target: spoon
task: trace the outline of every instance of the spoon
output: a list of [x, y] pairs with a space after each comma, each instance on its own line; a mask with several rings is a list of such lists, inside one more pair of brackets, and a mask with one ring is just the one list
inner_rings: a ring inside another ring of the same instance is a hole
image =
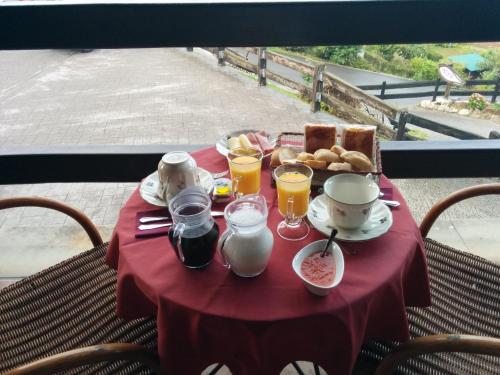
[[[143, 217], [139, 219], [139, 222], [142, 223], [149, 223], [157, 221], [160, 221], [171, 220], [171, 217], [167, 216], [153, 216], [151, 217]], [[211, 216], [214, 217], [219, 217], [224, 216], [224, 212], [222, 211], [211, 211]]]
[[399, 207], [401, 202], [393, 200], [389, 200], [379, 199], [381, 202], [390, 207]]
[[332, 229], [330, 236], [326, 245], [322, 253], [321, 252], [321, 257], [324, 257], [326, 254], [327, 250], [331, 244], [333, 240], [337, 234], [338, 233], [337, 229], [333, 228]]

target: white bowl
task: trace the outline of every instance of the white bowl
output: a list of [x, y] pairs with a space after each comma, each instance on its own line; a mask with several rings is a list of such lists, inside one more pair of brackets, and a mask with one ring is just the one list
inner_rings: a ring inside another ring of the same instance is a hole
[[292, 262], [292, 266], [295, 272], [302, 280], [307, 289], [312, 293], [321, 296], [325, 296], [334, 288], [339, 284], [343, 277], [344, 271], [344, 259], [340, 247], [333, 241], [327, 251], [333, 255], [335, 264], [336, 271], [334, 279], [331, 285], [325, 286], [319, 286], [305, 279], [301, 273], [301, 265], [305, 258], [311, 254], [319, 251], [323, 251], [328, 241], [327, 239], [315, 241], [309, 244], [299, 251], [295, 256]]

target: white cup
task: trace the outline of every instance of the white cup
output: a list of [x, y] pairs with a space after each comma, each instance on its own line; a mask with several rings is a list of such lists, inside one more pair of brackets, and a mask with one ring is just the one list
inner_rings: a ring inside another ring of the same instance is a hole
[[327, 198], [328, 210], [328, 214], [336, 226], [347, 229], [355, 229], [360, 227], [366, 222], [370, 215], [372, 207], [378, 198], [380, 191], [379, 187], [370, 175], [364, 176], [348, 173], [344, 173], [329, 178], [324, 185], [324, 191]]
[[196, 162], [187, 152], [181, 151], [168, 152], [163, 156], [158, 165], [158, 169], [159, 183], [157, 193], [159, 197], [167, 202], [183, 189], [192, 186], [200, 186], [200, 182]]

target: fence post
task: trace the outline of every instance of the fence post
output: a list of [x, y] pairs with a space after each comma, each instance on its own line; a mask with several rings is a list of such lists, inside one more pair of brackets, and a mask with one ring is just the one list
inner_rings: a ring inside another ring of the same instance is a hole
[[383, 100], [385, 96], [386, 85], [386, 81], [383, 81], [382, 84], [381, 92], [380, 96], [380, 100], [381, 99]]
[[218, 65], [223, 66], [225, 65], [224, 54], [224, 48], [218, 47], [217, 50]]
[[258, 48], [258, 82], [259, 86], [266, 86], [267, 82], [266, 81], [266, 67], [267, 63], [266, 58], [266, 49], [267, 48], [263, 47], [262, 48]]
[[437, 79], [436, 81], [436, 85], [434, 90], [433, 99], [432, 97], [432, 102], [435, 102], [437, 97], [438, 92], [440, 85], [441, 82], [440, 79]]
[[500, 77], [498, 77], [495, 86], [494, 93], [491, 99], [491, 103], [495, 103], [496, 101], [497, 96], [500, 89]]
[[405, 132], [405, 128], [407, 121], [408, 117], [408, 113], [407, 111], [403, 111], [399, 113], [401, 114], [400, 115], [398, 120], [398, 124], [396, 136], [396, 140], [403, 140], [404, 138]]
[[323, 88], [323, 73], [325, 68], [325, 64], [320, 64], [315, 67], [313, 77], [312, 99], [311, 108], [311, 112], [315, 112], [319, 111], [321, 107], [321, 103]]
[[188, 53], [189, 52], [193, 52], [193, 47], [186, 47]]

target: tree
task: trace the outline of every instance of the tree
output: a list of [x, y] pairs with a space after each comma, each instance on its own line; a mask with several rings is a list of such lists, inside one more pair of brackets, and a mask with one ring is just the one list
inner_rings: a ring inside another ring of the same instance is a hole
[[488, 51], [483, 57], [486, 59], [480, 65], [481, 70], [484, 70], [481, 74], [481, 79], [492, 80], [496, 79], [500, 77], [500, 51]]

